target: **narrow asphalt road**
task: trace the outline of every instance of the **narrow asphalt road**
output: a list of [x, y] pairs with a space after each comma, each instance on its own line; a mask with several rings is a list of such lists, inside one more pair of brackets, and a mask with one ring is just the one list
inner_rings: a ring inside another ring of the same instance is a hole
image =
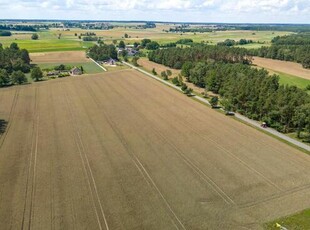
[[[275, 136], [292, 144], [298, 146], [298, 147], [310, 152], [310, 146], [303, 143], [287, 136], [271, 128], [265, 128], [261, 127], [261, 125], [258, 121], [252, 120], [240, 114], [236, 113], [235, 116], [236, 118], [241, 120], [257, 128], [265, 131]], [[176, 86], [171, 83], [157, 77], [140, 68], [134, 66], [128, 63], [123, 61], [124, 64], [148, 76], [169, 86], [177, 90], [182, 92], [181, 88]], [[191, 97], [194, 98], [208, 105], [210, 105], [209, 101], [206, 99], [195, 95]]]

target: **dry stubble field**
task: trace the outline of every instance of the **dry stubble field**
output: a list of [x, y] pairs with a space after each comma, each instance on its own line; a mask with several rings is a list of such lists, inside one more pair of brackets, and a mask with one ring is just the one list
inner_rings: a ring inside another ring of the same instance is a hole
[[277, 60], [265, 58], [257, 57], [253, 57], [253, 64], [254, 64], [261, 67], [285, 73], [292, 75], [309, 80], [310, 80], [310, 70], [308, 69], [303, 68], [301, 64], [293, 62]]
[[310, 207], [310, 157], [254, 129], [216, 112], [159, 83], [132, 70], [123, 71], [48, 81], [20, 87], [14, 87], [0, 90], [0, 117], [8, 121], [8, 125], [0, 140], [0, 217], [1, 229], [190, 229], [260, 229], [260, 223]]
[[33, 63], [64, 63], [83, 62], [91, 62], [91, 60], [87, 58], [86, 59], [86, 55], [85, 51], [67, 51], [65, 52], [56, 52], [30, 53], [30, 57]]

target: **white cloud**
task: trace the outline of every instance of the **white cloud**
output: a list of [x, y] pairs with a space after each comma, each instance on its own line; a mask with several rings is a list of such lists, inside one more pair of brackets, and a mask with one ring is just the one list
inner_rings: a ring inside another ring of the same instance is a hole
[[8, 9], [2, 11], [1, 18], [47, 18], [74, 19], [137, 20], [152, 20], [175, 21], [198, 21], [235, 22], [299, 22], [310, 23], [310, 0], [155, 0], [76, 0], [0, 0], [1, 9]]

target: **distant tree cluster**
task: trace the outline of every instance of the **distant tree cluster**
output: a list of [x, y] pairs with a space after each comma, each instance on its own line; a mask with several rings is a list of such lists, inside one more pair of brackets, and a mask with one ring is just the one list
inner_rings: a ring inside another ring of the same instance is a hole
[[96, 33], [92, 32], [87, 32], [85, 33], [81, 33], [80, 36], [96, 36]]
[[150, 61], [157, 62], [155, 63], [163, 64], [172, 68], [181, 69], [183, 64], [189, 60], [194, 62], [203, 61], [221, 61], [227, 63], [251, 63], [251, 57], [247, 54], [248, 50], [241, 48], [233, 48], [222, 46], [195, 45], [195, 46], [187, 48], [181, 49], [183, 48], [175, 48], [161, 49], [150, 52], [148, 56]]
[[240, 41], [236, 41], [231, 39], [227, 39], [223, 42], [216, 43], [218, 44], [216, 45], [225, 46], [229, 46], [240, 45], [244, 45], [253, 43], [253, 41], [252, 40], [242, 39], [238, 40]]
[[105, 61], [111, 58], [116, 59], [117, 59], [117, 53], [116, 49], [114, 45], [101, 44], [98, 46], [99, 45], [94, 45], [94, 46], [88, 49], [88, 56], [95, 60], [100, 61]]
[[263, 47], [256, 49], [249, 50], [249, 54], [256, 56], [269, 58], [288, 61], [292, 61], [296, 62], [301, 63], [304, 68], [310, 68], [310, 33], [304, 33], [302, 34], [296, 34], [285, 36], [279, 37], [275, 37], [272, 41], [272, 45], [269, 47]]
[[38, 34], [37, 33], [33, 33], [35, 34], [32, 34], [31, 39], [34, 40], [38, 40], [39, 38]]
[[191, 39], [181, 39], [177, 41], [176, 44], [178, 44], [189, 45], [193, 43], [193, 40]]
[[10, 36], [13, 34], [9, 31], [0, 31], [0, 36]]
[[221, 27], [212, 27], [207, 25], [195, 26], [196, 27], [191, 26], [188, 24], [182, 24], [184, 25], [177, 26], [166, 31], [166, 32], [179, 33], [203, 33], [217, 31], [224, 31], [227, 30]]
[[83, 41], [98, 41], [99, 40], [98, 37], [94, 36], [85, 36], [84, 38], [83, 36]]
[[133, 28], [138, 29], [145, 29], [152, 28], [156, 28], [156, 24], [152, 22], [147, 22], [143, 25], [137, 25]]
[[4, 30], [11, 31], [9, 30], [18, 31], [37, 31], [37, 30], [34, 26], [26, 25], [0, 25], [0, 30]]
[[144, 48], [148, 50], [155, 50], [159, 49], [160, 46], [158, 42], [154, 41], [153, 41], [150, 39], [143, 39], [141, 42], [140, 46], [142, 47], [140, 48]]
[[256, 24], [248, 25], [237, 25], [233, 24], [235, 25], [224, 25], [224, 27], [228, 30], [242, 30], [261, 31], [280, 31], [299, 32], [310, 32], [310, 25], [308, 24], [283, 24], [260, 24], [254, 25]]

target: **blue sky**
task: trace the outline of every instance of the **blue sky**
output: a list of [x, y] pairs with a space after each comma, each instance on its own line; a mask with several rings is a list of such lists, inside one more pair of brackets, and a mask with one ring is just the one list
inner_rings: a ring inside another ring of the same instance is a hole
[[145, 20], [168, 21], [199, 22], [223, 22], [276, 23], [310, 23], [310, 0], [196, 0], [192, 1], [186, 0], [12, 0], [8, 1], [0, 0], [1, 12], [0, 18], [5, 19], [62, 19], [105, 20]]

